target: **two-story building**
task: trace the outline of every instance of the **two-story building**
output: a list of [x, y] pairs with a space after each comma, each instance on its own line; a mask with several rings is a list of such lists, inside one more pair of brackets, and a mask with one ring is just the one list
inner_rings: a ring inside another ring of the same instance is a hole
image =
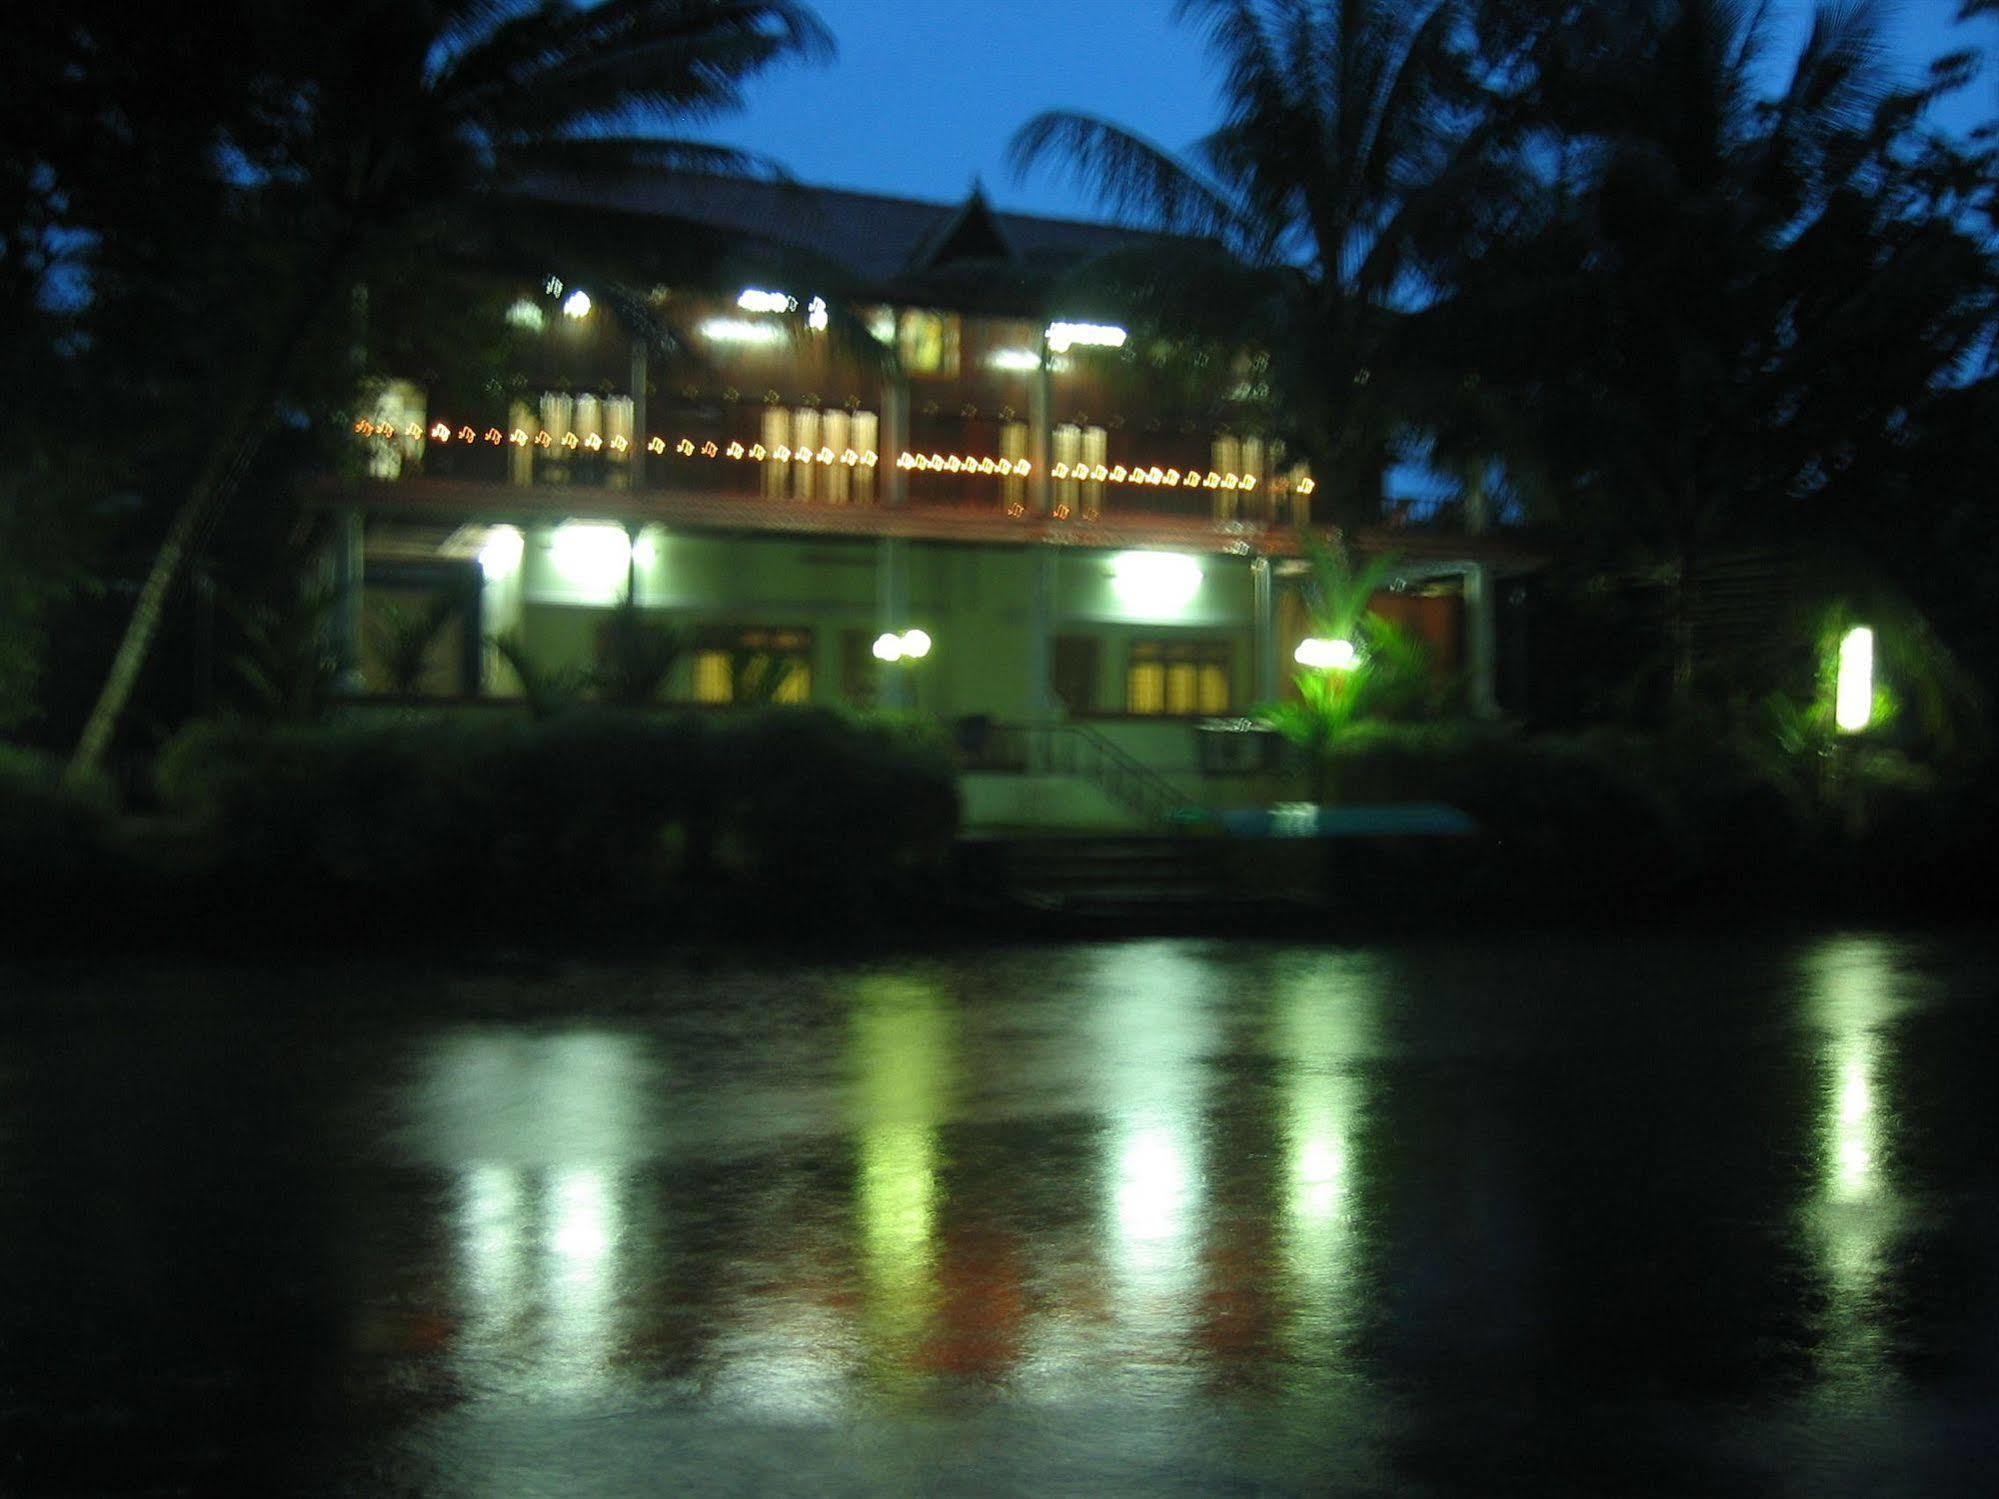
[[[1297, 590], [1302, 534], [1314, 524], [1314, 479], [1253, 423], [1254, 356], [1139, 339], [1102, 308], [1063, 305], [1065, 277], [1104, 252], [1142, 248], [1149, 237], [1131, 229], [998, 212], [978, 192], [956, 206], [772, 183], [661, 173], [620, 180], [544, 184], [538, 210], [571, 224], [580, 261], [504, 287], [498, 300], [512, 345], [504, 388], [391, 385], [356, 429], [369, 477], [323, 488], [346, 594], [345, 619], [364, 692], [388, 692], [378, 640], [389, 613], [444, 591], [464, 604], [432, 648], [420, 692], [441, 700], [506, 699], [520, 684], [490, 641], [511, 635], [541, 668], [583, 672], [598, 659], [612, 609], [630, 599], [690, 641], [663, 698], [719, 706], [762, 692], [786, 701], [908, 707], [953, 720], [1083, 723], [1195, 796], [1201, 724], [1240, 718], [1282, 692], [1306, 624]], [[1495, 582], [1525, 560], [1495, 537], [1403, 523], [1348, 534], [1356, 551], [1394, 550], [1407, 564], [1381, 607], [1430, 640], [1441, 669], [1464, 673], [1474, 710], [1493, 704]], [[687, 280], [653, 279], [698, 257], [674, 253], [693, 240], [730, 245]]]

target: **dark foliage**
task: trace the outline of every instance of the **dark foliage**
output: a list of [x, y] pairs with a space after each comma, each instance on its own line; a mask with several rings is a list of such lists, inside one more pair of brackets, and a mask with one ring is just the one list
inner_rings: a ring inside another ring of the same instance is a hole
[[743, 918], [769, 934], [820, 934], [882, 916], [941, 865], [957, 823], [956, 793], [948, 763], [886, 730], [830, 713], [776, 709], [739, 717], [581, 709], [538, 722], [425, 722], [304, 728], [215, 723], [192, 726], [162, 755], [158, 782], [187, 878], [210, 900], [244, 904], [271, 933], [306, 937], [330, 923], [414, 934], [465, 931], [522, 937], [592, 928], [675, 936]]

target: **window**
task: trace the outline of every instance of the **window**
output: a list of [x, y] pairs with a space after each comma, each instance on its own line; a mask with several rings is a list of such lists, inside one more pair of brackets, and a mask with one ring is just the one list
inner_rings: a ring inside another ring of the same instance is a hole
[[1227, 642], [1207, 640], [1139, 640], [1131, 646], [1127, 676], [1126, 709], [1133, 714], [1173, 716], [1215, 715], [1227, 712], [1231, 701], [1230, 682], [1231, 648]]
[[1052, 685], [1056, 697], [1071, 715], [1086, 714], [1096, 709], [1099, 651], [1099, 641], [1092, 636], [1058, 636], [1054, 642]]
[[[1001, 455], [1012, 468], [1027, 459], [1030, 434], [1028, 423], [1009, 420], [1001, 425]], [[1003, 505], [1009, 514], [1018, 515], [1024, 512], [1028, 492], [1027, 479], [1017, 474], [1011, 474], [1001, 480]]]
[[817, 497], [818, 480], [821, 470], [817, 455], [821, 446], [821, 412], [812, 408], [799, 408], [792, 415], [793, 446], [796, 455], [790, 465], [793, 477], [792, 495], [799, 500], [811, 500]]
[[693, 700], [706, 704], [805, 703], [811, 698], [811, 631], [792, 629], [745, 628], [703, 632], [693, 656]]
[[[827, 500], [833, 503], [872, 503], [875, 497], [875, 472], [880, 455], [871, 464], [867, 456], [875, 453], [879, 426], [877, 413], [809, 408], [789, 409], [772, 406], [763, 410], [758, 441], [771, 456], [760, 464], [762, 495], [767, 499]], [[779, 460], [775, 455], [780, 449], [798, 455]]]
[[[780, 448], [789, 448], [791, 437], [791, 413], [785, 407], [765, 407], [761, 417], [759, 443], [768, 453], [773, 454]], [[786, 498], [789, 485], [789, 463], [770, 457], [760, 464], [762, 497], [771, 500]]]
[[905, 309], [899, 313], [897, 341], [899, 354], [905, 374], [955, 377], [959, 372], [961, 321], [956, 314], [925, 310]]
[[[1064, 424], [1056, 427], [1052, 435], [1052, 459], [1057, 475], [1083, 475], [1106, 465], [1108, 456], [1107, 429]], [[1058, 519], [1078, 514], [1093, 520], [1100, 513], [1104, 486], [1103, 482], [1064, 476], [1055, 478], [1053, 486], [1053, 506]]]

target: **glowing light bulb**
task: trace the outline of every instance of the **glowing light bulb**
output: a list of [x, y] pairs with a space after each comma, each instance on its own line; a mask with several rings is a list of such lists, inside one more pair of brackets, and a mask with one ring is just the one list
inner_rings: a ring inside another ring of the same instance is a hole
[[1192, 602], [1201, 585], [1203, 574], [1197, 559], [1180, 554], [1157, 552], [1126, 552], [1112, 559], [1112, 589], [1129, 610], [1148, 615], [1177, 615]]
[[1869, 627], [1857, 626], [1848, 631], [1841, 641], [1839, 649], [1836, 691], [1836, 721], [1840, 731], [1857, 734], [1869, 727], [1873, 717], [1874, 678], [1874, 634]]
[[1300, 666], [1320, 670], [1352, 670], [1358, 663], [1358, 653], [1352, 641], [1343, 639], [1307, 638], [1299, 643], [1294, 653], [1294, 659]]

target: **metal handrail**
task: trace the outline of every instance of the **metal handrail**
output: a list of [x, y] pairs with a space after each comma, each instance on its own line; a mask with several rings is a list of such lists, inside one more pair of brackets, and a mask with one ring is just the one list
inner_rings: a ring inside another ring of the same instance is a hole
[[1147, 822], [1159, 822], [1187, 800], [1182, 790], [1089, 726], [1071, 722], [995, 725], [1000, 736], [1019, 736], [1025, 753], [1018, 761], [1025, 769], [1087, 777], [1113, 800]]

